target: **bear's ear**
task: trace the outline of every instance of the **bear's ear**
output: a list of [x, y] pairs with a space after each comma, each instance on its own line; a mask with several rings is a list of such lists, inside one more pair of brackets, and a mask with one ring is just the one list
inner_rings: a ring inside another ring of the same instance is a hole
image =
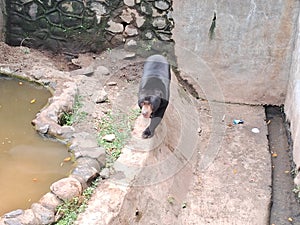
[[157, 111], [161, 103], [161, 98], [157, 96], [151, 96], [151, 98], [150, 102], [152, 106], [152, 110], [153, 112]]
[[138, 105], [141, 109], [145, 100], [145, 98], [140, 98], [142, 99], [138, 99]]

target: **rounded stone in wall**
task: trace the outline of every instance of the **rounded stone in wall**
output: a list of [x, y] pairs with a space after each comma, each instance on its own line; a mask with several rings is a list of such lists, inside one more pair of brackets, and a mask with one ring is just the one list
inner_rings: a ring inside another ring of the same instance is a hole
[[84, 7], [83, 3], [79, 1], [75, 1], [72, 0], [68, 1], [61, 1], [58, 6], [61, 11], [66, 14], [70, 14], [71, 13], [77, 15], [81, 15], [83, 11]]
[[125, 9], [122, 11], [122, 15], [121, 13], [120, 17], [122, 20], [123, 21], [128, 24], [132, 22], [133, 20], [132, 11], [127, 9]]
[[112, 46], [118, 46], [124, 43], [124, 38], [122, 34], [118, 34], [114, 36], [113, 36], [110, 41], [109, 41]]
[[153, 11], [152, 9], [152, 5], [151, 4], [146, 2], [142, 2], [140, 8], [143, 13], [147, 15], [152, 15]]
[[157, 8], [153, 7], [152, 10], [152, 18], [153, 18], [166, 15], [166, 12], [164, 11], [158, 10]]
[[18, 14], [16, 13], [9, 18], [13, 21], [15, 22], [13, 23], [22, 23], [24, 20], [25, 19]]
[[60, 23], [60, 13], [58, 11], [54, 11], [52, 12], [47, 15], [46, 16], [48, 20], [51, 24], [59, 25]]
[[65, 32], [65, 30], [63, 28], [59, 27], [52, 27], [50, 30], [53, 35], [58, 37], [63, 35]]
[[44, 10], [42, 6], [33, 2], [29, 2], [25, 4], [24, 5], [23, 14], [27, 13], [26, 17], [27, 17], [34, 20], [38, 17], [42, 15], [43, 15]]
[[107, 10], [105, 6], [106, 5], [104, 5], [100, 2], [101, 3], [97, 2], [93, 2], [92, 1], [91, 6], [92, 11], [94, 11], [96, 15], [97, 21], [97, 23], [100, 23], [101, 21], [102, 16], [107, 14]]
[[160, 29], [164, 29], [166, 27], [167, 23], [166, 18], [164, 17], [155, 17], [153, 20], [152, 26], [153, 25], [155, 28]]
[[130, 37], [138, 35], [138, 31], [137, 28], [133, 27], [135, 26], [129, 25], [125, 27], [125, 32], [124, 30], [125, 35]]
[[22, 13], [21, 12], [23, 11], [24, 7], [25, 6], [15, 4], [14, 3], [11, 7], [12, 10], [18, 12]]
[[82, 26], [86, 28], [84, 29], [89, 29], [93, 27], [95, 25], [96, 21], [97, 20], [93, 17], [84, 17], [82, 21]]
[[155, 1], [154, 5], [155, 7], [156, 8], [163, 11], [168, 10], [170, 7], [170, 2], [163, 0], [158, 0], [160, 1]]
[[47, 31], [43, 30], [40, 30], [36, 32], [36, 37], [37, 37], [41, 40], [45, 40], [49, 37], [49, 33]]
[[124, 0], [124, 4], [131, 7], [135, 5], [135, 0]]
[[159, 40], [164, 41], [171, 41], [172, 39], [172, 34], [165, 32], [157, 32], [156, 34], [159, 39]]
[[41, 18], [39, 21], [39, 25], [41, 29], [49, 29], [50, 26], [48, 20], [45, 18]]
[[137, 15], [136, 15], [135, 20], [137, 27], [140, 27], [138, 28], [142, 27], [146, 20], [144, 17]]
[[125, 44], [125, 49], [128, 50], [136, 50], [137, 46], [137, 41], [132, 39], [128, 40], [130, 39], [128, 39]]
[[144, 37], [146, 40], [150, 40], [153, 39], [154, 35], [153, 31], [149, 30], [148, 30], [144, 33]]
[[64, 16], [62, 19], [62, 23], [64, 27], [68, 28], [77, 27], [81, 26], [81, 18], [71, 17], [68, 16]]
[[31, 4], [27, 6], [30, 6], [27, 8], [27, 12], [31, 19], [36, 19], [38, 11], [38, 7], [37, 4], [33, 3], [29, 3]]
[[106, 28], [106, 30], [111, 32], [114, 33], [122, 33], [124, 29], [123, 25], [121, 23], [117, 23], [111, 20], [107, 23], [109, 26], [110, 27]]

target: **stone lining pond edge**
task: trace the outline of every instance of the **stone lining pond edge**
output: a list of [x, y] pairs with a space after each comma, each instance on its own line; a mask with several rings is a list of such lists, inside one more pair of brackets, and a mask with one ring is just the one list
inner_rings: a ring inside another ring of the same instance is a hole
[[[34, 225], [45, 224], [51, 224], [57, 220], [56, 213], [57, 207], [63, 202], [82, 195], [83, 190], [87, 188], [96, 177], [98, 177], [101, 170], [105, 165], [105, 161], [106, 157], [104, 148], [99, 147], [96, 139], [93, 135], [83, 132], [76, 133], [72, 126], [59, 126], [59, 119], [62, 112], [72, 109], [78, 91], [76, 81], [71, 78], [68, 79], [68, 72], [63, 72], [47, 68], [49, 73], [44, 73], [41, 68], [34, 68], [30, 74], [16, 74], [8, 68], [4, 68], [0, 67], [0, 73], [13, 78], [36, 83], [45, 87], [51, 91], [52, 97], [48, 99], [48, 104], [38, 113], [32, 123], [37, 131], [43, 136], [56, 139], [67, 145], [69, 151], [74, 154], [75, 162], [75, 166], [70, 175], [55, 182], [50, 187], [50, 192], [46, 193], [37, 203], [33, 203], [30, 209], [23, 210], [19, 209], [6, 213], [0, 220], [0, 225], [13, 223]], [[38, 76], [42, 74], [47, 74], [49, 77]], [[58, 78], [63, 75], [63, 79]], [[34, 73], [38, 71], [41, 73]]]

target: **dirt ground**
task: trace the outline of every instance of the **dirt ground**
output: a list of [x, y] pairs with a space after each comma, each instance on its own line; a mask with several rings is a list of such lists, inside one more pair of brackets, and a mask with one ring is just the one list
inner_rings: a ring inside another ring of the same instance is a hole
[[[257, 225], [268, 224], [271, 198], [271, 161], [268, 145], [264, 108], [260, 106], [255, 106], [209, 102], [202, 100], [196, 100], [183, 89], [172, 74], [171, 95], [171, 101], [162, 124], [158, 128], [155, 136], [149, 140], [141, 140], [140, 133], [146, 122], [139, 118], [136, 123], [132, 138], [123, 150], [122, 154], [111, 172], [111, 177], [100, 183], [85, 212], [80, 215], [76, 223], [81, 225], [104, 224], [207, 224], [242, 224]], [[100, 55], [90, 54], [75, 56], [67, 54], [61, 55], [53, 55], [47, 52], [42, 52], [24, 47], [10, 47], [0, 42], [0, 65], [2, 69], [9, 68], [9, 72], [20, 74], [26, 74], [33, 66], [50, 67], [62, 71], [69, 71], [81, 68], [87, 68], [93, 63], [107, 67], [111, 75], [75, 75], [80, 94], [83, 98], [83, 109], [88, 115], [85, 121], [77, 124], [74, 129], [97, 134], [96, 126], [104, 113], [111, 109], [120, 109], [125, 111], [136, 107], [138, 81], [142, 71], [144, 58], [125, 59], [127, 53], [120, 49], [105, 52]], [[107, 92], [109, 101], [102, 104], [96, 104], [93, 100], [94, 91], [103, 89]], [[233, 124], [233, 119], [242, 119], [244, 124]], [[69, 79], [70, 74], [59, 79]], [[252, 128], [257, 128], [259, 132], [252, 132]], [[111, 82], [116, 82], [111, 86], [107, 84]]]

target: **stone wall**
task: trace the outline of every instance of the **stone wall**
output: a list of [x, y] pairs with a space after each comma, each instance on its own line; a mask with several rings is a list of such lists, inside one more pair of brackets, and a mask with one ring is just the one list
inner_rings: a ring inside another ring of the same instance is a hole
[[6, 42], [11, 45], [26, 45], [32, 47], [49, 49], [56, 52], [72, 52], [100, 51], [107, 48], [112, 48], [129, 42], [129, 46], [141, 40], [144, 42], [139, 45], [147, 50], [157, 42], [172, 42], [171, 35], [171, 31], [173, 28], [173, 21], [171, 17], [172, 5], [172, 0], [128, 0], [100, 1], [92, 0], [88, 1], [82, 0], [52, 0], [48, 1], [28, 0], [7, 0], [7, 6], [8, 16]]

